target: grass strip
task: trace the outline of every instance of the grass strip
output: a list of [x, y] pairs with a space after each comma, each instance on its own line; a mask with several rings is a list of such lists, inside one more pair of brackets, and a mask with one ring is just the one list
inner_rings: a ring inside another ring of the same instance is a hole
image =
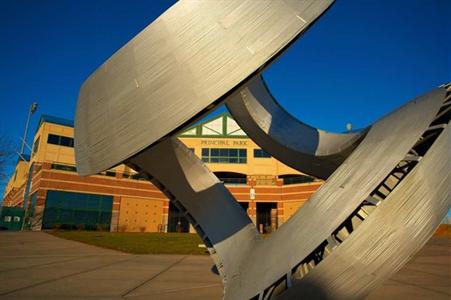
[[114, 232], [82, 231], [48, 231], [48, 233], [57, 237], [80, 242], [96, 246], [120, 251], [128, 253], [139, 254], [170, 254], [193, 255], [208, 255], [206, 248], [200, 248], [198, 245], [203, 243], [197, 234], [181, 233], [136, 233]]

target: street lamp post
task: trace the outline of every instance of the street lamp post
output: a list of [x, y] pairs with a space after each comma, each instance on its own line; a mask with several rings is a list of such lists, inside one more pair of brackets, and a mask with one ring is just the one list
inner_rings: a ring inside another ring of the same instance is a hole
[[38, 104], [35, 102], [33, 102], [30, 106], [26, 123], [25, 128], [24, 136], [22, 140], [20, 155], [23, 155], [24, 153], [24, 149], [27, 137], [27, 135], [29, 123], [31, 116], [37, 109]]

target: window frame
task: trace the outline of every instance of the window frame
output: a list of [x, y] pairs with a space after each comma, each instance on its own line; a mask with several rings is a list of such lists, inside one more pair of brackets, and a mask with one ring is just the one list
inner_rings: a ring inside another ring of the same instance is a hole
[[48, 136], [47, 140], [47, 144], [51, 144], [53, 145], [66, 147], [70, 148], [74, 148], [74, 138], [72, 137], [58, 135], [49, 133]]
[[234, 164], [247, 164], [247, 148], [201, 148], [202, 157], [201, 158], [203, 162], [208, 163], [213, 163]]

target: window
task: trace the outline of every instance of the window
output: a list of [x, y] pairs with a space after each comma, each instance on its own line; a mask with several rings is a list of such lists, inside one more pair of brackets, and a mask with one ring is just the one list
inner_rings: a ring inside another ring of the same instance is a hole
[[218, 178], [221, 181], [225, 184], [244, 184], [244, 186], [247, 182], [247, 176], [244, 174], [233, 172], [214, 172], [214, 173]]
[[271, 155], [265, 151], [261, 149], [254, 149], [254, 158], [271, 158]]
[[33, 147], [32, 156], [34, 156], [37, 152], [39, 147], [40, 137], [38, 137], [34, 143]]
[[306, 183], [313, 182], [314, 180], [314, 178], [310, 176], [304, 175], [282, 175], [278, 177], [282, 179], [283, 179], [283, 183], [284, 185], [295, 184]]
[[57, 135], [49, 134], [48, 137], [48, 141], [46, 141], [50, 144], [59, 145], [59, 136]]
[[110, 226], [112, 212], [113, 196], [107, 195], [98, 195], [49, 190], [47, 194], [42, 223], [42, 229], [49, 229], [56, 228], [69, 229], [98, 230], [100, 229], [108, 230]]
[[116, 177], [116, 172], [112, 171], [106, 171], [105, 174], [106, 176], [115, 177]]
[[116, 172], [112, 171], [105, 171], [101, 172], [97, 175], [100, 175], [112, 177], [116, 177]]
[[137, 180], [143, 180], [143, 181], [147, 180], [147, 176], [144, 175], [140, 173], [136, 173], [132, 175], [131, 176], [130, 178]]
[[74, 139], [69, 137], [61, 136], [60, 139], [60, 145], [63, 146], [70, 147], [74, 147]]
[[47, 143], [57, 145], [69, 147], [74, 147], [74, 139], [70, 137], [55, 135], [53, 134], [49, 134], [48, 137]]
[[242, 164], [247, 163], [247, 149], [240, 149], [218, 148], [202, 148], [202, 161], [209, 163], [238, 163]]
[[77, 171], [75, 166], [64, 165], [60, 164], [52, 164], [51, 167], [51, 169], [58, 170], [73, 172], [75, 172]]

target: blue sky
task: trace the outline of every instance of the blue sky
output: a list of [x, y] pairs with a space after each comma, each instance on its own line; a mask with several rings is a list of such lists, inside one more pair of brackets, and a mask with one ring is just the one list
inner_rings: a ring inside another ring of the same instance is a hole
[[[438, 85], [451, 80], [451, 0], [397, 0], [393, 1], [365, 0], [338, 0], [328, 12], [300, 39], [281, 57], [266, 70], [264, 75], [274, 95], [289, 111], [309, 124], [331, 131], [343, 131], [347, 122], [352, 122], [355, 128], [364, 127], [412, 98], [433, 88]], [[175, 1], [137, 0], [126, 1], [44, 0], [0, 0], [0, 99], [2, 106], [0, 113], [0, 132], [7, 135], [19, 146], [19, 138], [23, 132], [28, 107], [33, 100], [39, 102], [39, 108], [33, 119], [29, 136], [34, 132], [40, 114], [48, 114], [73, 119], [79, 88], [86, 77], [118, 49], [172, 5]]]

